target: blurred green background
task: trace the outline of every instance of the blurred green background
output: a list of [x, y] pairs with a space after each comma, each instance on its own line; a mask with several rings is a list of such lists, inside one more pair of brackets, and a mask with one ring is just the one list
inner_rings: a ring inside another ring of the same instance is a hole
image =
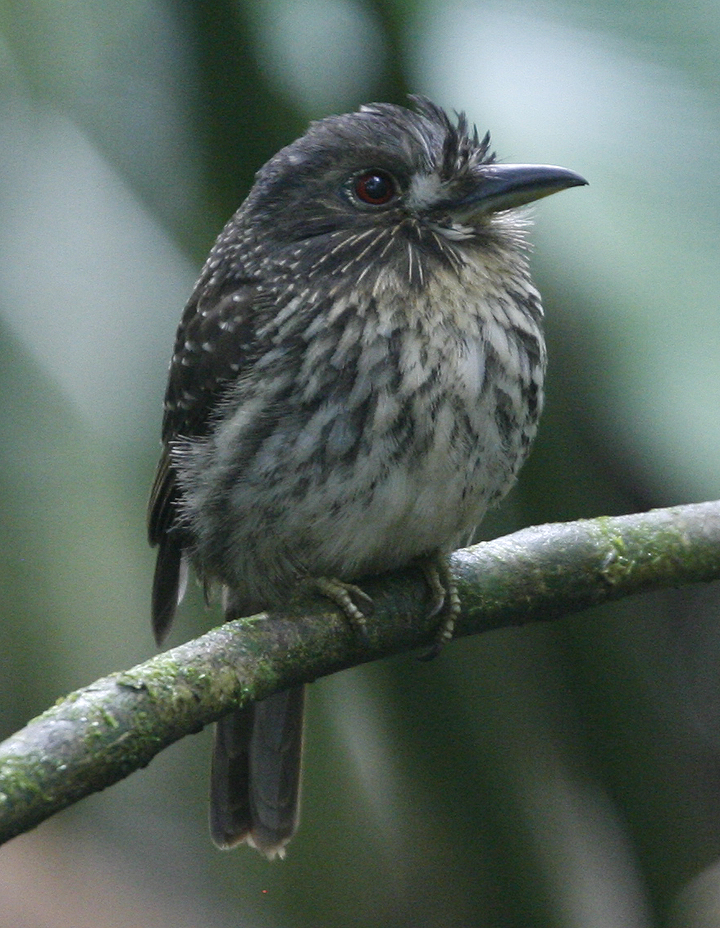
[[[214, 237], [244, 197], [256, 168], [314, 118], [378, 99], [402, 102], [407, 91], [422, 92], [489, 129], [501, 159], [563, 164], [585, 175], [592, 185], [538, 205], [533, 269], [546, 303], [550, 364], [547, 407], [536, 448], [515, 492], [481, 529], [487, 537], [532, 523], [618, 513], [720, 497], [720, 2], [596, 0], [516, 3], [445, 0], [125, 0], [2, 0], [0, 14], [0, 737], [9, 734], [65, 692], [153, 655], [148, 603], [153, 557], [145, 542], [144, 509], [157, 453], [165, 372], [180, 311]], [[0, 926], [11, 928], [255, 928], [355, 928], [720, 926], [720, 592], [717, 585], [640, 598], [544, 627], [518, 629], [454, 643], [431, 665], [406, 656], [321, 681], [311, 688], [302, 828], [283, 863], [270, 864], [246, 849], [223, 855], [210, 845], [206, 827], [209, 732], [184, 740], [140, 772], [0, 849]], [[217, 622], [193, 591], [168, 644], [176, 644]]]

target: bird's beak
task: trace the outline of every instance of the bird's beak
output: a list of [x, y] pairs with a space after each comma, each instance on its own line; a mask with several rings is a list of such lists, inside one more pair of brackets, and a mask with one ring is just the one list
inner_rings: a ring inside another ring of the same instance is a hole
[[507, 164], [487, 164], [477, 170], [474, 188], [459, 198], [447, 204], [453, 213], [468, 216], [496, 212], [519, 207], [570, 187], [586, 185], [587, 181], [577, 173], [561, 167], [545, 165]]

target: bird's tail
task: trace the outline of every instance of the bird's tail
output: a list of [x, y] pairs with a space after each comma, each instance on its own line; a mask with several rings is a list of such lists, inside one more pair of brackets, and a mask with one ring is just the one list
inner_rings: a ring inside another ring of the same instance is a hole
[[271, 859], [284, 856], [284, 849], [298, 826], [299, 798], [303, 735], [304, 685], [274, 695], [222, 718], [216, 725], [211, 777], [210, 826], [213, 840], [219, 848], [230, 848], [244, 841]]

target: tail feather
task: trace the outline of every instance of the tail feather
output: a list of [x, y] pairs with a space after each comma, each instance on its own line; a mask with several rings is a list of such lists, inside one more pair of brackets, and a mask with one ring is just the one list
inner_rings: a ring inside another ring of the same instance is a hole
[[284, 847], [296, 831], [298, 820], [303, 733], [304, 685], [277, 694], [219, 720], [216, 726], [211, 778], [210, 824], [213, 841], [221, 848], [229, 848], [245, 841], [271, 859], [284, 856]]

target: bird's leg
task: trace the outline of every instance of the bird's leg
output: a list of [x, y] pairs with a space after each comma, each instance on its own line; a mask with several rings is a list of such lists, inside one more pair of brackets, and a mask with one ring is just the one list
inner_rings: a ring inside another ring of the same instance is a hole
[[433, 603], [428, 617], [442, 615], [442, 620], [436, 632], [435, 641], [428, 651], [422, 655], [422, 660], [429, 660], [437, 656], [444, 645], [452, 639], [456, 621], [460, 613], [461, 605], [457, 583], [450, 570], [447, 556], [438, 551], [422, 560], [420, 565], [432, 595]]
[[[437, 629], [434, 644], [422, 655], [421, 660], [429, 660], [437, 656], [444, 645], [452, 639], [456, 621], [460, 613], [461, 605], [457, 583], [450, 570], [447, 556], [438, 551], [421, 559], [419, 563], [432, 596], [432, 604], [428, 617], [441, 616], [441, 621]], [[363, 636], [366, 636], [366, 617], [372, 614], [374, 607], [373, 599], [356, 585], [328, 577], [311, 577], [306, 580], [306, 584], [336, 604], [343, 612], [356, 632]]]
[[334, 578], [324, 577], [308, 578], [308, 584], [337, 605], [344, 613], [355, 630], [362, 636], [366, 636], [366, 616], [371, 615], [374, 609], [374, 604], [372, 598], [356, 585], [344, 582]]

